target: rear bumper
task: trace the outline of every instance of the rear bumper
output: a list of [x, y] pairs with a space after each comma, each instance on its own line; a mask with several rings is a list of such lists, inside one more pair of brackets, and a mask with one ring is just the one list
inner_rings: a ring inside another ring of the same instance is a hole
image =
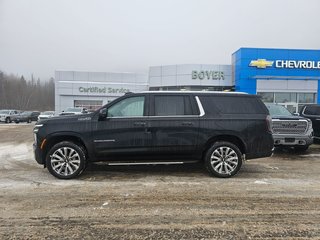
[[258, 152], [253, 154], [251, 153], [246, 154], [246, 158], [247, 160], [250, 159], [260, 158], [269, 157], [273, 155], [274, 149], [273, 147], [270, 151], [262, 152]]

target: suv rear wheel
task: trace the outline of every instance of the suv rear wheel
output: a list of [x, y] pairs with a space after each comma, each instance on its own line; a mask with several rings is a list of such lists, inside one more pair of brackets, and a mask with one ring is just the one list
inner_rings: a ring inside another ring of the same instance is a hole
[[222, 142], [215, 142], [208, 150], [205, 156], [205, 165], [208, 171], [213, 175], [217, 177], [223, 178], [227, 178], [233, 176], [240, 170], [242, 163], [242, 155], [238, 147], [232, 143], [228, 142], [220, 141]]
[[47, 154], [46, 159], [46, 165], [50, 173], [54, 176], [61, 179], [70, 179], [74, 178], [80, 174], [84, 170], [86, 158], [84, 151], [82, 147], [72, 142], [65, 141], [56, 144], [51, 148]]

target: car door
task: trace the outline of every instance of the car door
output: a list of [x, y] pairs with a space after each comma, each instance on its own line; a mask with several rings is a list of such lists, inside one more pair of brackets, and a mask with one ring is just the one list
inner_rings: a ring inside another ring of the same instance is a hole
[[151, 145], [151, 135], [148, 131], [147, 113], [148, 109], [148, 95], [134, 95], [132, 96], [125, 97], [115, 101], [107, 107], [100, 111], [107, 111], [107, 117], [104, 119], [98, 119], [93, 124], [92, 138], [94, 151], [97, 159], [104, 160], [122, 160], [126, 159], [131, 160], [139, 160], [147, 156]]
[[196, 161], [195, 156], [200, 155], [196, 153], [197, 147], [199, 124], [199, 113], [196, 107], [196, 103], [192, 101], [192, 97], [187, 94], [179, 94], [175, 95], [171, 94], [154, 94], [150, 96], [150, 114], [149, 118], [150, 124], [150, 129], [152, 136], [153, 153], [155, 158], [161, 159], [180, 160], [178, 159], [188, 160], [192, 159]]
[[307, 118], [308, 118], [312, 121], [312, 125], [314, 132], [314, 136], [316, 139], [320, 139], [320, 105], [307, 105], [303, 110], [302, 115]]

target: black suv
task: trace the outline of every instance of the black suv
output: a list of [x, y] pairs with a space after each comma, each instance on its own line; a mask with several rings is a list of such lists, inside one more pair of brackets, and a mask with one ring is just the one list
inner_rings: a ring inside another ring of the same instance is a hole
[[59, 117], [43, 120], [37, 123], [34, 129], [35, 138], [34, 149], [36, 161], [48, 168], [49, 172], [57, 178], [67, 179], [74, 178], [82, 172], [88, 162], [104, 161], [111, 165], [136, 164], [173, 164], [204, 161], [206, 167], [211, 174], [218, 177], [229, 177], [234, 175], [240, 170], [243, 160], [271, 156], [273, 149], [273, 142], [270, 117], [267, 109], [258, 96], [238, 93], [178, 92], [151, 92], [129, 93], [119, 98], [90, 114]]
[[318, 143], [320, 140], [320, 105], [314, 104], [309, 104], [311, 105], [306, 105], [302, 107], [300, 111], [300, 115], [309, 119], [312, 121], [312, 124], [314, 132], [314, 138]]

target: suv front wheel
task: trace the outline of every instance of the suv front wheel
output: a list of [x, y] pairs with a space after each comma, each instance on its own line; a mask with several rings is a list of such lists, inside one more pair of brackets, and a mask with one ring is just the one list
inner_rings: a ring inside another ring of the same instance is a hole
[[233, 176], [240, 170], [242, 163], [242, 155], [238, 147], [232, 143], [228, 142], [220, 141], [222, 142], [215, 142], [208, 150], [205, 156], [205, 165], [208, 171], [213, 175], [217, 177], [223, 178], [227, 178]]
[[84, 170], [86, 158], [84, 151], [82, 147], [72, 142], [65, 141], [56, 144], [50, 149], [46, 157], [46, 165], [50, 173], [54, 176], [61, 179], [70, 179], [74, 178], [80, 174]]

